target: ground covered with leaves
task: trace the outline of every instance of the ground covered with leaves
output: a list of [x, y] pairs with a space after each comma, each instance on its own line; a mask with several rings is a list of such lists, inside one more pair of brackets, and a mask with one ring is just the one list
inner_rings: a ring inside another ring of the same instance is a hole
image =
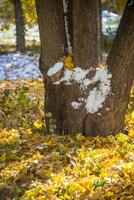
[[[107, 199], [118, 200], [134, 199], [134, 110], [134, 92], [131, 93], [131, 99], [126, 117], [126, 128], [124, 133], [120, 133], [115, 136], [110, 135], [106, 137], [102, 137], [98, 136], [93, 138], [86, 138], [79, 133], [75, 137], [64, 136], [60, 136], [53, 134], [49, 135], [45, 133], [45, 128], [43, 108], [43, 100], [44, 92], [43, 83], [40, 81], [1, 81], [0, 84], [0, 200], [74, 200], [88, 200]], [[51, 118], [50, 114], [47, 116]]]

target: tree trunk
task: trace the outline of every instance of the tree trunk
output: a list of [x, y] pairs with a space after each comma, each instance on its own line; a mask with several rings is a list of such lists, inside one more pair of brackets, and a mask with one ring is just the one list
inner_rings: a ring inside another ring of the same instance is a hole
[[[40, 69], [44, 77], [45, 88], [46, 92], [45, 97], [45, 111], [46, 113], [50, 112], [53, 114], [53, 118], [57, 120], [57, 123], [61, 124], [61, 121], [59, 103], [61, 97], [60, 94], [65, 91], [63, 91], [61, 87], [54, 88], [56, 87], [47, 79], [47, 75], [48, 69], [54, 65], [60, 58], [61, 57], [63, 57], [66, 52], [67, 44], [66, 38], [66, 34], [64, 20], [63, 1], [61, 0], [36, 0], [36, 5], [40, 32], [41, 46], [40, 68]], [[49, 127], [49, 118], [46, 117], [47, 129], [48, 133], [50, 131], [51, 127]], [[59, 127], [58, 124], [57, 127]]]
[[113, 115], [115, 116], [115, 124], [112, 124], [113, 128], [112, 128], [116, 133], [123, 130], [124, 126], [124, 121], [125, 115], [129, 100], [131, 86], [132, 86], [134, 75], [134, 2], [130, 0], [128, 0], [128, 2], [124, 11], [124, 15], [123, 16], [115, 39], [112, 48], [108, 57], [107, 64], [109, 70], [112, 74], [112, 82], [111, 86], [112, 88], [112, 92], [114, 95], [114, 111]]
[[[56, 125], [56, 132], [61, 133], [73, 134], [77, 132], [83, 132], [83, 122], [87, 114], [84, 108], [76, 110], [71, 106], [72, 102], [77, 100], [80, 96], [79, 84], [76, 84], [69, 86], [62, 83], [58, 85], [54, 84], [46, 78], [48, 69], [56, 62], [58, 61], [59, 57], [63, 55], [63, 51], [62, 46], [66, 47], [66, 36], [64, 23], [63, 12], [63, 6], [62, 1], [52, 0], [47, 1], [39, 0], [36, 1], [40, 32], [41, 44], [41, 51], [40, 68], [45, 78], [46, 99], [45, 100], [45, 113], [51, 112], [53, 120], [46, 117], [47, 129], [49, 131], [52, 125], [52, 120]], [[85, 68], [89, 68], [92, 66], [97, 67], [98, 65], [99, 44], [98, 44], [100, 33], [98, 32], [99, 26], [98, 15], [97, 11], [98, 7], [98, 0], [94, 7], [93, 1], [84, 1], [84, 4], [80, 1], [86, 13], [86, 17], [89, 14], [88, 21], [83, 14], [80, 20], [78, 21], [79, 25], [75, 24], [73, 29], [72, 26], [72, 20], [74, 17], [73, 24], [78, 16], [74, 16], [75, 12], [78, 14], [77, 10], [79, 7], [74, 9], [75, 11], [69, 20], [70, 34], [74, 28], [78, 28], [82, 25], [82, 31], [84, 31], [84, 27], [82, 23], [85, 19], [88, 27], [86, 31], [86, 38], [88, 43], [85, 44], [86, 41], [82, 35], [78, 35], [80, 42], [86, 45], [83, 50], [86, 54], [82, 59], [83, 54], [80, 55], [79, 52], [83, 53], [78, 49], [78, 52], [76, 51], [76, 47], [81, 48], [75, 40], [72, 42], [75, 46], [74, 57], [78, 58], [78, 54], [79, 54], [82, 61]], [[69, 12], [72, 13], [70, 6], [73, 4], [69, 1]], [[74, 2], [77, 6], [77, 2], [74, 0]], [[89, 6], [93, 6], [93, 13], [91, 7]], [[90, 46], [91, 47], [87, 48], [89, 44], [90, 41]], [[88, 5], [88, 9], [84, 8]], [[92, 12], [93, 16], [91, 15], [90, 12]], [[86, 65], [87, 62], [90, 65]], [[96, 22], [94, 26], [94, 21]], [[88, 62], [87, 60], [87, 56], [88, 56]]]
[[90, 67], [94, 67], [94, 68], [98, 67], [99, 62], [100, 46], [100, 4], [99, 0], [93, 1], [95, 0], [73, 0], [73, 27], [74, 37], [73, 45], [74, 65], [78, 67], [81, 67], [85, 69], [89, 69]]
[[65, 29], [64, 25], [64, 21], [63, 4], [62, 0], [36, 0], [37, 13], [38, 17], [40, 34], [41, 44], [41, 53], [40, 64], [40, 68], [43, 74], [45, 75], [50, 67], [54, 65], [59, 59], [61, 57], [65, 54], [65, 50], [67, 46], [66, 41]]
[[103, 135], [111, 134], [115, 134], [119, 132], [122, 132], [124, 128], [124, 123], [125, 115], [129, 100], [131, 86], [132, 86], [134, 75], [134, 4], [133, 2], [128, 0], [124, 13], [122, 18], [112, 47], [108, 57], [107, 64], [108, 69], [111, 74], [112, 74], [111, 91], [103, 107], [100, 111], [101, 115], [101, 117], [96, 118], [96, 121], [94, 116], [93, 130], [88, 124], [91, 119], [93, 122], [93, 116], [91, 116], [87, 117], [85, 128], [86, 126], [85, 131], [88, 136], [92, 130], [92, 133], [96, 135], [97, 133]]
[[23, 53], [25, 52], [25, 30], [24, 21], [22, 9], [22, 4], [21, 0], [12, 0], [13, 4], [14, 4], [15, 12], [16, 28], [16, 40], [17, 44], [16, 46], [16, 50]]
[[[37, 6], [39, 21], [42, 53], [41, 54], [41, 68], [45, 78], [46, 91], [45, 112], [52, 112], [52, 118], [47, 118], [47, 130], [55, 128], [57, 133], [64, 133], [72, 135], [79, 132], [90, 136], [101, 135], [114, 134], [123, 130], [124, 124], [124, 118], [128, 102], [130, 89], [132, 84], [134, 71], [134, 11], [134, 3], [130, 4], [130, 0], [128, 2], [114, 42], [107, 63], [107, 68], [99, 70], [95, 68], [98, 64], [99, 55], [98, 51], [99, 43], [95, 40], [99, 41], [99, 36], [98, 32], [99, 26], [99, 21], [92, 17], [88, 18], [87, 9], [89, 13], [89, 3], [94, 2], [89, 0], [81, 1], [73, 0], [73, 33], [74, 31], [73, 40], [73, 48], [75, 66], [81, 66], [80, 73], [76, 73], [79, 68], [76, 68], [73, 72], [67, 71], [65, 72], [71, 73], [71, 79], [67, 83], [64, 78], [57, 83], [48, 80], [46, 72], [58, 59], [63, 53], [60, 48], [63, 43], [65, 47], [66, 45], [64, 25], [64, 20], [62, 14], [62, 5], [61, 1], [48, 0], [46, 6], [43, 0], [37, 0]], [[92, 8], [96, 14], [98, 4], [94, 3]], [[88, 24], [87, 19], [93, 21]], [[95, 69], [90, 72], [91, 66]], [[92, 78], [93, 72], [95, 72], [95, 76]], [[94, 5], [97, 5], [95, 10]], [[90, 69], [89, 72], [85, 69]], [[91, 30], [93, 27], [93, 33]], [[87, 85], [85, 90], [86, 83]]]

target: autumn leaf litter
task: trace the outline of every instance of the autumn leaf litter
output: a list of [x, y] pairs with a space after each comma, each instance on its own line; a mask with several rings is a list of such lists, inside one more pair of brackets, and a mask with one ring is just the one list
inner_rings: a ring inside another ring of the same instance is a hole
[[133, 91], [131, 95], [131, 101], [129, 107], [129, 111], [126, 117], [126, 121], [128, 128], [128, 135], [120, 133], [115, 136], [112, 135], [105, 137], [98, 136], [93, 138], [85, 137], [79, 133], [75, 137], [63, 136], [59, 136], [54, 134], [50, 135], [44, 133], [44, 129], [45, 125], [43, 119], [43, 98], [38, 98], [43, 96], [44, 90], [43, 83], [38, 81], [25, 81], [21, 82], [1, 81], [0, 93], [1, 97], [0, 106], [2, 113], [0, 113], [3, 117], [0, 123], [1, 130], [0, 137], [0, 196], [2, 200], [7, 199], [17, 199], [26, 200], [37, 199], [35, 200], [46, 199], [50, 200], [69, 199], [86, 199], [90, 197], [92, 199], [133, 199], [134, 183], [134, 132], [133, 127], [134, 117], [132, 109], [133, 107]]

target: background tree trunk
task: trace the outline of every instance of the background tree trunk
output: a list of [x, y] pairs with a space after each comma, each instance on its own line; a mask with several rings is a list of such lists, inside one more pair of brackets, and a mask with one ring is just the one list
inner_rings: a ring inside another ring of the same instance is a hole
[[100, 45], [100, 4], [99, 0], [93, 1], [95, 0], [73, 0], [73, 34], [74, 32], [73, 41], [73, 45], [74, 65], [77, 67], [81, 67], [87, 69], [91, 67], [98, 67], [99, 63]]
[[25, 30], [24, 21], [22, 9], [22, 4], [21, 0], [12, 0], [13, 4], [14, 4], [15, 12], [16, 29], [16, 40], [17, 44], [16, 46], [16, 50], [21, 52], [24, 53], [25, 51]]

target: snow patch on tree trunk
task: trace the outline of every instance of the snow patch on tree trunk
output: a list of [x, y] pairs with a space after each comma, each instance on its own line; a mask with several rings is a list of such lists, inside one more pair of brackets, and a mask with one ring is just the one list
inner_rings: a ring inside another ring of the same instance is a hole
[[64, 18], [65, 28], [67, 40], [68, 53], [71, 54], [72, 54], [72, 50], [71, 39], [70, 40], [71, 37], [69, 33], [69, 27], [68, 23], [69, 25], [68, 20], [68, 16], [67, 18], [68, 10], [68, 0], [63, 0], [63, 4], [64, 14]]
[[71, 103], [71, 106], [75, 109], [77, 109], [81, 107], [82, 103], [81, 102], [77, 102], [75, 101]]
[[65, 69], [64, 76], [58, 81], [53, 84], [61, 84], [59, 83], [64, 82], [65, 85], [72, 85], [72, 83], [73, 81], [80, 84], [81, 88], [83, 84], [86, 76], [92, 69], [93, 71], [93, 68], [92, 68], [89, 70], [83, 70], [82, 68], [78, 67], [76, 68], [75, 68], [72, 70]]
[[[54, 84], [58, 84], [63, 83], [66, 85], [71, 85], [75, 83], [77, 83], [80, 89], [80, 93], [82, 94], [86, 94], [86, 97], [84, 98], [79, 98], [77, 102], [72, 102], [71, 105], [74, 109], [77, 109], [81, 107], [82, 106], [84, 106], [88, 114], [89, 113], [94, 113], [98, 112], [99, 109], [103, 107], [103, 103], [104, 103], [111, 89], [111, 80], [112, 76], [110, 72], [109, 74], [107, 67], [103, 68], [104, 69], [97, 68], [94, 77], [91, 79], [86, 78], [90, 71], [95, 69], [91, 68], [90, 70], [84, 70], [79, 67], [75, 68], [71, 71], [67, 69], [65, 70], [64, 75], [60, 80], [54, 83]], [[92, 84], [92, 85], [98, 83], [98, 85], [93, 87], [93, 89], [89, 91], [88, 86]]]
[[47, 74], [49, 77], [52, 76], [58, 72], [63, 68], [63, 62], [58, 62], [56, 63], [48, 70]]

